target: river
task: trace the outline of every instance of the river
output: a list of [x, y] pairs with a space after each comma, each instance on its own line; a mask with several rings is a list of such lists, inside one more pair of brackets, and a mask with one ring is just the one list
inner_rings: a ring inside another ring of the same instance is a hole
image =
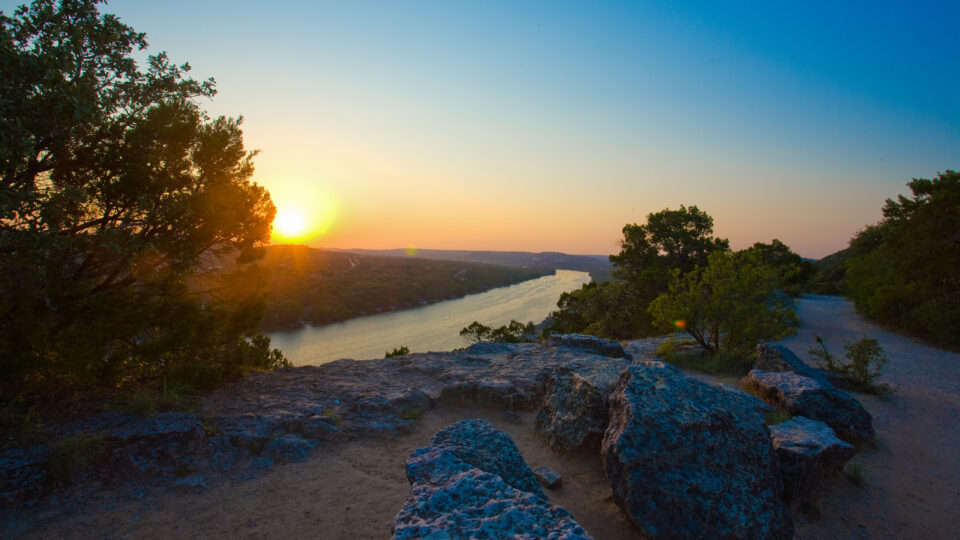
[[557, 270], [555, 275], [547, 276], [513, 285], [413, 309], [358, 318], [335, 324], [318, 327], [309, 326], [292, 331], [269, 333], [273, 346], [281, 349], [294, 365], [318, 365], [342, 358], [364, 359], [383, 358], [386, 352], [406, 345], [412, 352], [444, 351], [468, 345], [467, 341], [458, 335], [460, 330], [475, 320], [492, 327], [504, 325], [511, 320], [540, 322], [556, 309], [556, 303], [562, 293], [577, 289], [590, 281], [589, 273], [569, 270]]

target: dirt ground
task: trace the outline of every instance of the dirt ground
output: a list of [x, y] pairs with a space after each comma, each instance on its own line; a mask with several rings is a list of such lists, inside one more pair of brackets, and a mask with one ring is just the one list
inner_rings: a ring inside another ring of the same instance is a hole
[[[639, 534], [613, 502], [597, 455], [562, 456], [554, 453], [533, 434], [533, 412], [509, 420], [501, 411], [483, 409], [429, 410], [410, 433], [391, 439], [360, 440], [321, 449], [307, 462], [281, 465], [251, 480], [214, 486], [201, 493], [167, 493], [134, 501], [126, 497], [101, 499], [68, 515], [51, 515], [51, 521], [31, 531], [28, 537], [103, 538], [315, 538], [330, 539], [389, 538], [394, 517], [409, 492], [403, 464], [414, 449], [426, 445], [437, 430], [463, 418], [485, 418], [512, 437], [530, 466], [548, 465], [563, 474], [563, 486], [547, 493], [553, 502], [566, 508], [597, 539], [639, 538]], [[878, 435], [875, 448], [864, 448], [852, 462], [860, 463], [867, 482], [862, 488], [841, 477], [827, 486], [818, 504], [819, 517], [796, 516], [796, 538], [960, 538], [960, 354], [947, 353], [879, 329], [858, 317], [849, 303], [836, 297], [809, 296], [799, 303], [800, 332], [785, 342], [803, 359], [816, 334], [822, 336], [833, 353], [842, 354], [841, 345], [865, 335], [878, 339], [891, 360], [884, 381], [901, 387], [891, 400], [858, 395], [873, 416]]]

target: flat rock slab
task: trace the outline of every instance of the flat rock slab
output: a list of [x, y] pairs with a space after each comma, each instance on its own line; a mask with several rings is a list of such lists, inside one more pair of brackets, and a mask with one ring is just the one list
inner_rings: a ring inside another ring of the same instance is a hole
[[853, 439], [862, 439], [875, 436], [871, 416], [855, 397], [825, 381], [807, 377], [791, 371], [773, 372], [753, 370], [743, 380], [743, 385], [751, 390], [769, 403], [784, 407], [793, 415], [806, 417], [824, 422], [842, 437]]
[[621, 344], [615, 340], [605, 339], [590, 335], [574, 334], [557, 334], [548, 336], [545, 342], [546, 346], [551, 347], [566, 347], [603, 356], [629, 358], [629, 356], [626, 352]]
[[620, 385], [610, 398], [610, 422], [603, 441], [602, 454], [604, 468], [611, 485], [614, 501], [623, 509], [646, 538], [791, 538], [793, 530], [790, 514], [780, 497], [782, 486], [777, 457], [756, 398], [747, 394], [713, 386], [684, 376], [673, 368], [633, 365], [622, 377]]
[[790, 501], [809, 497], [819, 485], [823, 479], [840, 471], [856, 452], [853, 446], [837, 438], [832, 428], [820, 421], [799, 416], [770, 427], [771, 437], [775, 449], [778, 453], [786, 496]]
[[434, 434], [430, 446], [416, 450], [407, 461], [407, 476], [411, 483], [411, 493], [396, 518], [393, 531], [395, 539], [424, 538], [556, 538], [560, 539], [589, 538], [586, 532], [564, 508], [550, 504], [510, 437], [482, 419], [460, 421]]

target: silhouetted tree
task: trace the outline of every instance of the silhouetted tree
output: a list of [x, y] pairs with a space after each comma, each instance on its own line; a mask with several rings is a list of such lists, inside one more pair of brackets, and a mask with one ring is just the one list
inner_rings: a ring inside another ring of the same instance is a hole
[[150, 57], [142, 71], [132, 55], [147, 47], [146, 37], [112, 15], [100, 14], [95, 0], [38, 0], [8, 16], [0, 13], [0, 279], [0, 364], [7, 398], [15, 383], [95, 383], [112, 385], [135, 379], [174, 375], [210, 382], [246, 363], [282, 364], [261, 338], [251, 342], [263, 307], [258, 289], [264, 281], [249, 263], [258, 257], [258, 246], [268, 239], [275, 210], [268, 193], [251, 180], [254, 153], [244, 149], [239, 119], [208, 117], [194, 99], [214, 96], [214, 80], [200, 82], [186, 76], [190, 65], [173, 65], [164, 52]]

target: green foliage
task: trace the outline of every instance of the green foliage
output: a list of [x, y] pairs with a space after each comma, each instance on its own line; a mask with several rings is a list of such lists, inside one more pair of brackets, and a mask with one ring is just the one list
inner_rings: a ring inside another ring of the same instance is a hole
[[660, 333], [652, 325], [652, 319], [646, 311], [644, 302], [628, 284], [619, 280], [600, 283], [593, 282], [583, 285], [579, 290], [563, 293], [558, 301], [558, 310], [551, 314], [553, 325], [547, 330], [551, 333], [574, 333], [589, 334], [612, 339], [629, 339], [648, 336]]
[[864, 464], [860, 462], [850, 463], [844, 469], [847, 478], [858, 487], [864, 487], [867, 483], [867, 479], [866, 468]]
[[778, 289], [792, 296], [798, 296], [807, 289], [809, 281], [818, 269], [815, 264], [804, 259], [794, 252], [785, 244], [774, 238], [770, 244], [758, 242], [745, 251], [755, 253], [762, 263], [774, 269], [777, 276], [777, 285]]
[[884, 220], [861, 231], [851, 240], [852, 255], [846, 266], [846, 289], [860, 312], [877, 321], [894, 326], [948, 347], [960, 348], [960, 274], [956, 271], [960, 264], [960, 173], [948, 169], [933, 179], [915, 179], [907, 184], [912, 192], [912, 197], [899, 196], [897, 200], [888, 199], [883, 209]]
[[821, 368], [836, 372], [843, 372], [843, 366], [835, 356], [828, 351], [823, 340], [819, 335], [815, 335], [816, 347], [809, 347], [808, 352], [815, 357], [817, 363]]
[[511, 320], [509, 324], [496, 328], [492, 328], [475, 321], [460, 331], [460, 335], [475, 344], [484, 341], [489, 341], [505, 343], [513, 343], [530, 342], [534, 341], [531, 335], [536, 331], [532, 321], [525, 324], [515, 320]]
[[876, 383], [875, 380], [882, 375], [883, 370], [888, 361], [882, 347], [876, 339], [864, 337], [852, 343], [846, 343], [842, 346], [846, 351], [845, 356], [849, 362], [842, 363], [828, 351], [820, 336], [815, 337], [818, 348], [811, 347], [808, 352], [817, 358], [818, 365], [825, 369], [842, 374], [844, 378], [853, 388], [868, 393], [883, 396], [890, 396], [894, 391], [891, 386], [885, 383]]
[[490, 338], [492, 328], [475, 321], [460, 331], [459, 335], [474, 344], [491, 339]]
[[836, 295], [846, 294], [845, 279], [847, 261], [852, 257], [853, 253], [848, 247], [821, 259], [814, 263], [815, 271], [808, 282], [807, 291], [815, 294]]
[[409, 407], [401, 410], [401, 418], [404, 420], [418, 420], [422, 417], [424, 412], [422, 408], [418, 407]]
[[96, 0], [60, 2], [41, 0], [0, 17], [0, 234], [0, 392], [3, 400], [24, 390], [43, 397], [83, 388], [114, 388], [151, 381], [200, 378], [198, 386], [238, 371], [236, 363], [276, 364], [278, 354], [262, 348], [263, 340], [254, 336], [263, 310], [262, 278], [256, 265], [257, 246], [268, 239], [275, 210], [268, 193], [251, 180], [254, 153], [244, 150], [239, 119], [211, 118], [196, 103], [215, 94], [213, 80], [199, 82], [187, 77], [189, 66], [172, 64], [163, 52], [148, 58], [146, 70], [140, 70], [133, 56], [148, 46], [145, 37], [111, 15], [99, 14]]
[[265, 330], [279, 330], [297, 327], [303, 324], [324, 325], [372, 314], [414, 308], [422, 305], [459, 297], [552, 274], [553, 270], [544, 268], [518, 268], [479, 263], [472, 263], [426, 259], [363, 255], [333, 252], [299, 246], [280, 245], [267, 247], [262, 264], [270, 274], [266, 310], [261, 328]]
[[657, 323], [673, 325], [686, 331], [710, 354], [721, 352], [748, 355], [758, 342], [777, 340], [793, 332], [796, 319], [791, 300], [777, 293], [777, 271], [763, 263], [757, 252], [746, 251], [738, 253], [716, 252], [709, 256], [707, 265], [681, 276], [679, 269], [674, 270], [674, 280], [670, 283], [667, 292], [657, 297], [649, 308]]
[[401, 347], [393, 349], [393, 351], [388, 352], [385, 354], [385, 358], [389, 358], [398, 357], [404, 356], [410, 353], [410, 349], [406, 346], [401, 346]]
[[747, 354], [722, 351], [715, 354], [706, 354], [701, 347], [694, 351], [687, 347], [678, 346], [656, 354], [666, 362], [679, 368], [688, 369], [712, 375], [742, 377], [750, 371], [754, 358]]
[[777, 409], [768, 412], [764, 416], [764, 420], [766, 425], [771, 426], [779, 424], [791, 419], [793, 417], [788, 411]]
[[554, 324], [549, 330], [554, 333], [582, 333], [617, 339], [628, 339], [661, 334], [669, 328], [656, 326], [648, 310], [649, 303], [667, 289], [673, 270], [678, 270], [682, 275], [705, 263], [711, 252], [729, 250], [729, 241], [713, 237], [713, 219], [695, 206], [682, 207], [678, 210], [665, 209], [659, 212], [648, 214], [646, 225], [628, 224], [624, 226], [620, 253], [609, 258], [615, 267], [611, 281], [588, 283], [579, 290], [563, 294], [558, 303], [558, 310], [551, 314]]
[[864, 337], [857, 341], [843, 346], [846, 351], [845, 355], [850, 361], [845, 371], [849, 375], [848, 379], [854, 384], [862, 386], [871, 385], [875, 379], [881, 375], [884, 367], [889, 362], [882, 347], [876, 339]]
[[60, 440], [54, 446], [48, 464], [49, 481], [60, 484], [64, 484], [73, 480], [80, 474], [90, 469], [98, 459], [102, 457], [109, 448], [109, 443], [102, 436], [86, 434], [81, 434]]

